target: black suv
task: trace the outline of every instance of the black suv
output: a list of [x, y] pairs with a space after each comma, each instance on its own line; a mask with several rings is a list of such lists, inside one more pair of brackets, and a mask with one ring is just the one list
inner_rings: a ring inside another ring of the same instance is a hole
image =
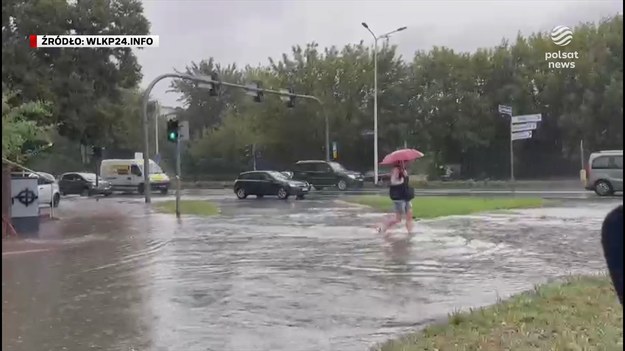
[[271, 196], [276, 196], [280, 199], [286, 200], [291, 195], [295, 196], [299, 199], [303, 199], [306, 194], [310, 191], [310, 185], [306, 183], [290, 179], [281, 172], [273, 171], [251, 171], [241, 173], [235, 181], [233, 190], [239, 199], [244, 199], [249, 195], [256, 195], [259, 199], [266, 195]]
[[320, 190], [326, 187], [332, 187], [336, 186], [339, 190], [343, 191], [349, 188], [362, 188], [364, 181], [364, 177], [361, 173], [350, 171], [344, 168], [341, 163], [315, 160], [308, 160], [304, 161], [298, 161], [293, 167], [292, 171], [293, 175], [293, 179], [307, 182], [314, 186], [316, 189]]

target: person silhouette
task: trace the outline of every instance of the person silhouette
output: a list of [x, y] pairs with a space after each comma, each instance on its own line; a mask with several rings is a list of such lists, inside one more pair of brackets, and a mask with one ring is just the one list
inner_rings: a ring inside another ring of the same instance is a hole
[[601, 233], [601, 241], [610, 276], [618, 297], [621, 304], [623, 304], [623, 218], [623, 205], [620, 205], [609, 213], [606, 217], [603, 223]]

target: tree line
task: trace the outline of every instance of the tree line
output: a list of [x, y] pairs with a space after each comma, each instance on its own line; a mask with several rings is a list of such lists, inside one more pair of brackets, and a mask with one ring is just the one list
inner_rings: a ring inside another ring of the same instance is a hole
[[[587, 151], [622, 148], [623, 46], [622, 14], [595, 23], [584, 23], [573, 28], [573, 41], [565, 47], [555, 46], [548, 33], [520, 34], [513, 40], [503, 40], [498, 46], [467, 53], [441, 47], [416, 52], [412, 58], [401, 57], [393, 45], [383, 44], [378, 51], [378, 108], [380, 157], [404, 145], [422, 150], [427, 156], [421, 164], [427, 164], [431, 172], [439, 165], [456, 164], [466, 178], [506, 178], [509, 174], [509, 120], [498, 113], [497, 105], [511, 105], [515, 114], [542, 113], [542, 120], [532, 139], [515, 142], [516, 175], [521, 178], [531, 178], [575, 175], [580, 166], [580, 140]], [[138, 87], [140, 68], [132, 51], [126, 49], [84, 50], [76, 49], [30, 50], [24, 37], [42, 27], [47, 34], [63, 34], [72, 26], [80, 34], [104, 34], [112, 28], [124, 34], [149, 34], [149, 25], [138, 0], [96, 0], [87, 8], [83, 3], [10, 1], [3, 3], [3, 61], [3, 90], [19, 91], [14, 105], [40, 100], [50, 107], [49, 113], [40, 114], [36, 122], [56, 127], [51, 137], [56, 142], [51, 155], [33, 160], [40, 168], [58, 172], [78, 167], [80, 144], [98, 144], [106, 147], [106, 157], [128, 157], [141, 149], [140, 99], [142, 92]], [[206, 178], [226, 176], [251, 167], [251, 161], [244, 151], [246, 145], [255, 144], [260, 153], [257, 164], [265, 168], [284, 169], [299, 159], [324, 159], [325, 137], [324, 113], [316, 102], [297, 100], [291, 109], [276, 96], [265, 96], [259, 104], [242, 90], [222, 87], [218, 96], [209, 96], [206, 89], [188, 81], [174, 80], [170, 88], [180, 93], [184, 109], [179, 118], [190, 122], [191, 141], [184, 144], [183, 173], [186, 177]], [[258, 82], [265, 88], [277, 90], [291, 88], [297, 93], [317, 96], [322, 101], [328, 118], [331, 140], [338, 144], [338, 161], [352, 169], [366, 171], [373, 168], [373, 53], [371, 47], [363, 42], [342, 47], [321, 48], [315, 43], [293, 47], [291, 52], [269, 60], [268, 64], [256, 67], [219, 64], [212, 58], [188, 64], [181, 72], [206, 75], [216, 72], [222, 80], [240, 84]], [[173, 144], [166, 142], [163, 120], [159, 143], [165, 169], [173, 170]], [[574, 68], [559, 68], [546, 53], [577, 52]], [[45, 6], [57, 6], [58, 19], [43, 18]], [[74, 20], [70, 23], [64, 19], [63, 14]], [[152, 131], [150, 144], [155, 145]]]
[[[531, 139], [515, 142], [516, 175], [525, 178], [576, 175], [580, 165], [580, 141], [587, 151], [622, 148], [623, 138], [623, 24], [621, 14], [595, 23], [581, 24], [573, 29], [573, 41], [566, 47], [555, 46], [547, 32], [518, 37], [512, 42], [505, 40], [496, 47], [471, 53], [459, 52], [443, 47], [417, 52], [409, 62], [397, 54], [395, 46], [383, 45], [378, 54], [379, 157], [405, 145], [424, 151], [432, 165], [458, 164], [464, 177], [506, 178], [509, 174], [509, 119], [498, 114], [498, 104], [510, 105], [515, 115], [541, 113], [542, 121]], [[182, 101], [187, 107], [182, 118], [189, 120], [193, 134], [185, 158], [185, 173], [200, 176], [222, 172], [232, 172], [249, 167], [249, 161], [241, 151], [246, 144], [256, 144], [261, 151], [260, 161], [268, 167], [282, 169], [299, 159], [324, 159], [324, 117], [317, 104], [297, 100], [294, 108], [289, 108], [277, 98], [268, 97], [261, 103], [256, 103], [243, 91], [224, 88], [220, 96], [212, 97], [192, 82], [175, 81], [171, 87], [182, 95]], [[316, 43], [293, 47], [291, 53], [269, 61], [267, 66], [238, 68], [234, 65], [221, 66], [211, 58], [188, 66], [183, 72], [207, 75], [215, 71], [225, 81], [243, 84], [254, 80], [271, 89], [292, 88], [297, 92], [317, 96], [323, 101], [329, 117], [331, 140], [338, 143], [338, 160], [353, 169], [371, 170], [373, 161], [373, 64], [371, 47], [361, 43], [338, 48], [320, 49]], [[574, 68], [554, 68], [549, 52], [577, 52]]]

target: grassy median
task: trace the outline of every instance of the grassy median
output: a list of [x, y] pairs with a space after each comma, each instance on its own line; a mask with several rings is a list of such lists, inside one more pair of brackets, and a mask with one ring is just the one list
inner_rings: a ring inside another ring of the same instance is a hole
[[[216, 215], [220, 213], [219, 208], [216, 204], [208, 201], [196, 200], [180, 200], [180, 210], [181, 214], [186, 215], [208, 216], [212, 216]], [[171, 214], [175, 214], [176, 205], [175, 200], [167, 200], [169, 201], [156, 202], [154, 205], [159, 212]]]
[[547, 284], [492, 306], [462, 313], [453, 314], [446, 323], [433, 325], [420, 332], [404, 336], [374, 348], [381, 351], [427, 351], [476, 350], [489, 351], [512, 350], [560, 350], [564, 351], [601, 350], [623, 350], [623, 310], [614, 292], [611, 280], [605, 276], [596, 277], [573, 277], [562, 283]]
[[[432, 218], [453, 215], [465, 215], [473, 213], [498, 210], [539, 207], [544, 204], [544, 200], [540, 198], [510, 197], [469, 197], [439, 196], [425, 197], [417, 196], [412, 200], [413, 212], [414, 217], [419, 218]], [[368, 206], [376, 210], [383, 211], [392, 211], [393, 207], [392, 201], [387, 196], [371, 195], [351, 197], [346, 201]]]

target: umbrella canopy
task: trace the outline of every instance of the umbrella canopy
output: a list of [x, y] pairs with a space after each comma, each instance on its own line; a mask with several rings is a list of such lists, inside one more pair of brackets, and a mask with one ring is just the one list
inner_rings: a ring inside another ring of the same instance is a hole
[[394, 164], [398, 162], [407, 162], [415, 160], [424, 156], [423, 153], [415, 149], [401, 149], [393, 152], [385, 156], [381, 163], [381, 164], [386, 165]]

